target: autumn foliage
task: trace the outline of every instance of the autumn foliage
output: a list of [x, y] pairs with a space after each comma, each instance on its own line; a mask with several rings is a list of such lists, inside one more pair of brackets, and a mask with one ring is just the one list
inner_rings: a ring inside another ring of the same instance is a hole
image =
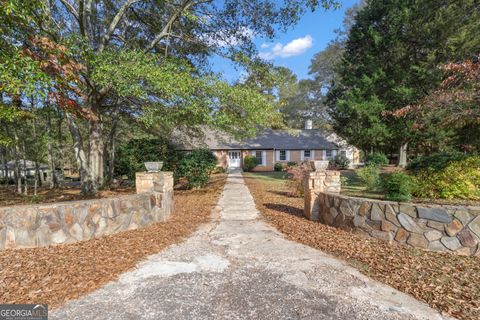
[[409, 105], [391, 112], [384, 113], [384, 115], [391, 115], [398, 118], [405, 117], [412, 117], [416, 120], [413, 125], [413, 129], [422, 129], [424, 126], [423, 121], [428, 117], [429, 113], [436, 112], [442, 112], [444, 118], [442, 125], [453, 125], [480, 124], [480, 64], [477, 58], [459, 63], [452, 63], [444, 64], [438, 67], [445, 73], [444, 79], [438, 88], [420, 100], [417, 104]]

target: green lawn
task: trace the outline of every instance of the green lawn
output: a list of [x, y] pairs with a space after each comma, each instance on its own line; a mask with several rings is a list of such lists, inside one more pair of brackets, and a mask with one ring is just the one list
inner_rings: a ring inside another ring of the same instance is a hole
[[[383, 199], [384, 195], [380, 192], [367, 191], [365, 186], [362, 181], [358, 177], [354, 170], [341, 170], [341, 176], [347, 178], [347, 183], [342, 184], [341, 190], [341, 194], [358, 197], [362, 197], [378, 199]], [[263, 182], [273, 183], [276, 184], [280, 183], [284, 183], [287, 177], [287, 173], [274, 171], [275, 172], [244, 172], [245, 177], [249, 177], [257, 179]]]
[[244, 172], [243, 174], [247, 177], [249, 177], [257, 179], [264, 182], [277, 183], [283, 183], [286, 179], [287, 173], [285, 172], [274, 171], [272, 172]]
[[360, 180], [355, 171], [351, 170], [345, 170], [341, 172], [342, 180], [348, 179], [346, 183], [342, 183], [341, 190], [341, 194], [350, 196], [371, 198], [378, 199], [384, 199], [384, 195], [382, 192], [378, 192], [370, 191], [366, 190], [366, 187], [362, 181]]

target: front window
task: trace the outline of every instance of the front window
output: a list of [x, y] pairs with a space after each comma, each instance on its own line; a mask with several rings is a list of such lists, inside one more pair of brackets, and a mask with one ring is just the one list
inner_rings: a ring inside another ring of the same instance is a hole
[[306, 150], [302, 151], [304, 152], [304, 159], [310, 159], [311, 157], [311, 150]]
[[255, 151], [254, 156], [257, 158], [260, 165], [263, 165], [263, 152], [261, 151]]
[[332, 157], [332, 150], [326, 150], [326, 158], [329, 159]]
[[287, 159], [287, 155], [286, 150], [280, 150], [279, 153], [279, 160], [282, 161], [286, 161]]

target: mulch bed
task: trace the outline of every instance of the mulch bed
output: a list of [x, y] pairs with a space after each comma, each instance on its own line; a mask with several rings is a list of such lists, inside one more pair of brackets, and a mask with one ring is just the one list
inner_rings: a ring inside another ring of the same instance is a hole
[[208, 222], [212, 208], [216, 204], [225, 182], [226, 175], [213, 175], [210, 184], [206, 189], [194, 190], [182, 190], [174, 192], [175, 209], [171, 217], [164, 223], [158, 223], [143, 229], [128, 231], [95, 239], [72, 244], [28, 249], [21, 249], [0, 251], [0, 303], [48, 303], [50, 308], [55, 308], [69, 300], [77, 298], [99, 288], [108, 282], [117, 279], [119, 275], [133, 268], [148, 256], [157, 253], [168, 246], [180, 242], [194, 231], [203, 223]]
[[255, 200], [258, 209], [262, 212], [265, 219], [290, 239], [329, 253], [348, 262], [366, 275], [411, 295], [443, 313], [462, 319], [475, 320], [480, 319], [480, 257], [471, 257], [459, 256], [446, 253], [429, 252], [409, 247], [398, 245], [390, 245], [377, 239], [368, 239], [358, 235], [308, 220], [303, 217], [303, 198], [288, 197], [285, 186], [280, 182], [270, 183], [258, 180], [253, 177], [245, 177], [246, 182]]

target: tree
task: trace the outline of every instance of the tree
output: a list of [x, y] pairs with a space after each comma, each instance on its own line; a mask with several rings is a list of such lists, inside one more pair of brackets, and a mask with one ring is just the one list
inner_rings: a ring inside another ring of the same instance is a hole
[[[32, 5], [27, 18], [13, 10], [21, 7], [20, 0], [5, 0], [9, 6], [2, 14], [8, 17], [7, 22], [11, 37], [1, 39], [10, 43], [10, 47], [18, 51], [13, 57], [24, 59], [33, 66], [35, 73], [41, 76], [42, 85], [51, 102], [64, 111], [73, 142], [74, 153], [80, 173], [83, 194], [95, 193], [104, 181], [104, 114], [116, 108], [149, 126], [162, 127], [166, 135], [173, 126], [185, 123], [190, 125], [207, 124], [238, 134], [252, 134], [258, 126], [267, 126], [279, 122], [279, 116], [268, 99], [247, 85], [239, 84], [232, 86], [219, 80], [209, 72], [205, 64], [207, 56], [215, 53], [234, 58], [239, 51], [251, 57], [254, 52], [252, 34], [274, 37], [275, 26], [282, 30], [295, 23], [303, 12], [321, 5], [327, 8], [335, 3], [331, 0], [311, 1], [290, 0], [278, 1], [262, 0], [246, 1], [229, 0], [221, 3], [205, 0], [173, 0], [169, 1], [137, 0], [110, 1], [92, 0], [61, 0], [42, 2], [39, 6]], [[2, 65], [9, 71], [14, 70], [16, 63]], [[82, 134], [82, 126], [88, 126], [88, 135]], [[21, 43], [20, 50], [13, 43]]]
[[478, 93], [480, 90], [480, 64], [476, 55], [474, 58], [460, 63], [449, 63], [440, 65], [438, 68], [444, 72], [444, 78], [438, 88], [420, 100], [415, 104], [398, 109], [389, 113], [396, 118], [403, 118], [405, 117], [413, 119], [415, 129], [421, 131], [428, 129], [434, 118], [436, 124], [443, 128], [452, 127], [459, 128], [463, 131], [469, 131], [473, 134], [468, 138], [469, 145], [461, 145], [467, 151], [472, 151], [472, 148], [480, 151], [480, 146], [479, 141], [471, 138], [476, 136], [480, 127], [480, 97]]
[[[473, 31], [478, 25], [478, 5], [475, 0], [458, 2], [446, 1], [422, 1], [416, 0], [402, 1], [398, 0], [385, 2], [373, 0], [368, 2], [358, 13], [350, 30], [344, 53], [338, 69], [339, 79], [329, 92], [329, 108], [334, 128], [351, 142], [366, 151], [374, 149], [389, 153], [399, 149], [400, 159], [406, 159], [406, 147], [413, 148], [418, 144], [423, 143], [428, 137], [413, 129], [414, 121], [409, 118], [391, 117], [388, 113], [405, 106], [414, 104], [437, 87], [441, 80], [441, 74], [435, 66], [449, 61], [461, 59], [472, 54], [480, 44], [480, 38]], [[434, 131], [443, 136], [443, 129], [432, 124], [430, 128], [430, 134]]]

